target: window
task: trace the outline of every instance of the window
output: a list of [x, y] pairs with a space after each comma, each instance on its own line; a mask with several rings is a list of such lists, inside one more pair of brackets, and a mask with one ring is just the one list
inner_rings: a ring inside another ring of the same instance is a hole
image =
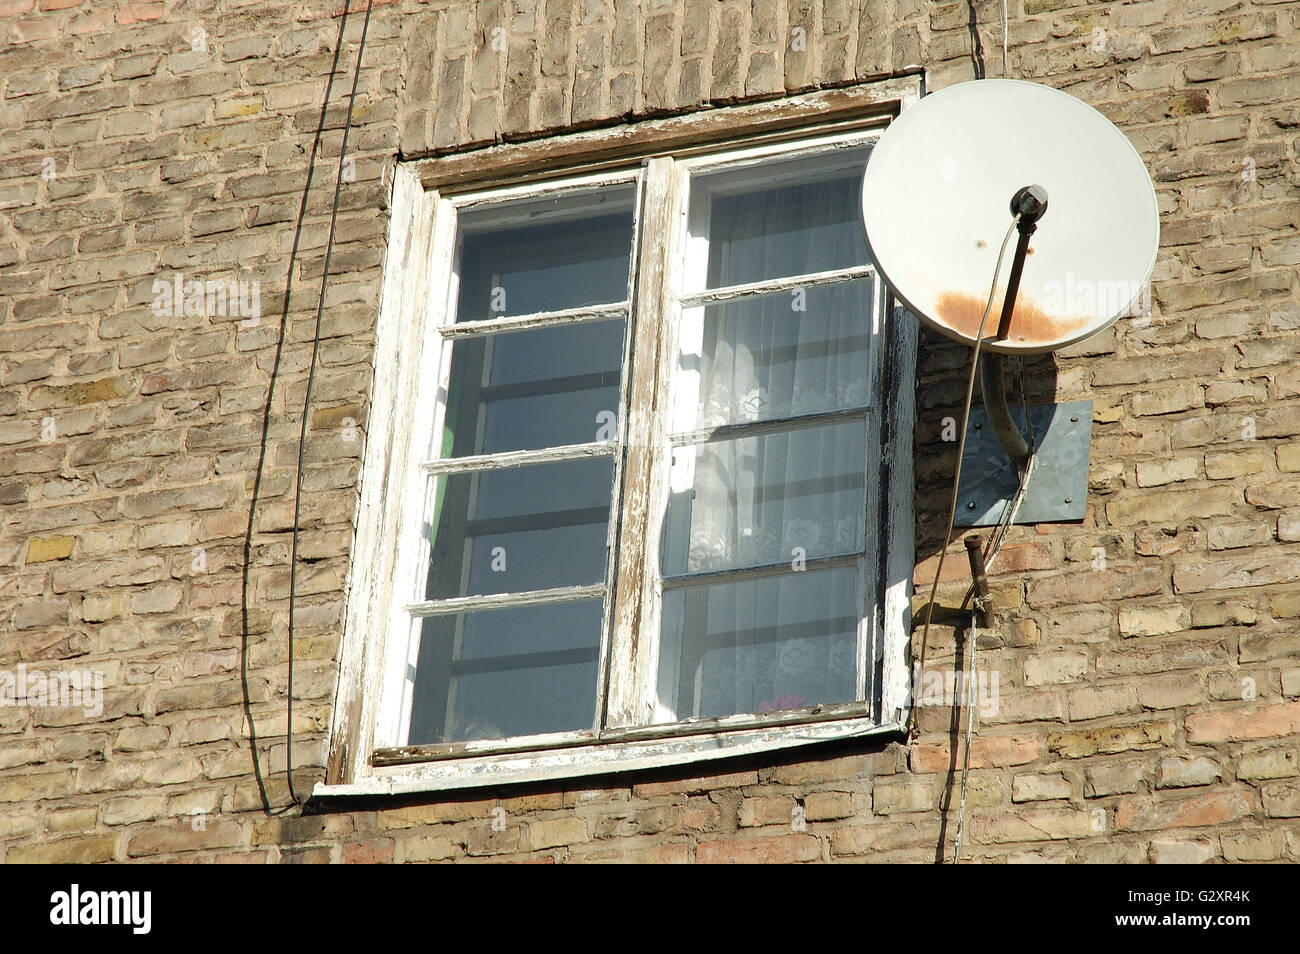
[[910, 396], [915, 326], [895, 313], [872, 266], [860, 222], [859, 183], [881, 120], [872, 116], [834, 129], [686, 147], [487, 185], [426, 189], [413, 174], [397, 179], [340, 686], [325, 795], [458, 786], [582, 774], [773, 748], [897, 727], [901, 722], [911, 559]]

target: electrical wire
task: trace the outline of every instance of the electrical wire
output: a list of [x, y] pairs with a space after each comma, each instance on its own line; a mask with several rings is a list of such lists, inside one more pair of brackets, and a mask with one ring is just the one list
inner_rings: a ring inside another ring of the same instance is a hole
[[[293, 785], [292, 743], [294, 618], [301, 495], [307, 423], [321, 334], [321, 326], [329, 269], [336, 232], [337, 215], [351, 123], [373, 1], [368, 0], [357, 52], [339, 156], [339, 165], [331, 210], [330, 222], [314, 325], [313, 341], [301, 421], [294, 493], [294, 511], [290, 560], [287, 701], [286, 752], [286, 772], [290, 797], [296, 805], [300, 802]], [[349, 0], [342, 15], [344, 24], [351, 11]], [[340, 27], [340, 44], [344, 32]]]
[[970, 630], [969, 667], [965, 669], [965, 689], [967, 717], [957, 830], [956, 831], [953, 864], [958, 863], [963, 832], [970, 753], [974, 716], [972, 677], [975, 670], [975, 663], [976, 642], [978, 634], [976, 614], [972, 614]]
[[968, 8], [968, 30], [971, 40], [971, 56], [975, 79], [981, 80], [986, 78], [986, 68], [984, 60], [982, 41], [980, 36], [975, 4], [974, 0], [967, 0]]
[[242, 624], [240, 671], [244, 713], [248, 726], [248, 736], [254, 777], [264, 811], [273, 816], [285, 813], [297, 803], [275, 809], [271, 808], [257, 752], [258, 742], [248, 683], [248, 649], [249, 627], [248, 600], [255, 522], [265, 471], [273, 398], [280, 373], [293, 288], [293, 277], [314, 176], [316, 157], [319, 151], [334, 80], [342, 48], [346, 19], [340, 18], [325, 94], [322, 101], [317, 129], [313, 137], [306, 166], [307, 172], [296, 220], [286, 273], [285, 291], [282, 301], [278, 339], [272, 363], [266, 401], [263, 409], [259, 453], [253, 479], [247, 527], [245, 533], [241, 579], [241, 602]]
[[1002, 0], [1001, 5], [1003, 51], [1003, 76], [1005, 79], [1008, 75], [1008, 58], [1007, 54], [1008, 50], [1008, 17], [1007, 4], [1006, 0]]
[[[1016, 212], [1001, 245], [985, 309], [975, 339], [971, 368], [966, 393], [953, 481], [949, 514], [939, 553], [939, 559], [930, 593], [919, 655], [920, 668], [923, 672], [929, 631], [933, 614], [938, 585], [947, 549], [950, 543], [958, 501], [960, 478], [975, 379], [977, 373], [984, 328], [995, 298], [1000, 270], [1008, 244], [1020, 219], [1020, 214]], [[915, 733], [916, 728], [917, 708], [914, 704], [911, 717], [911, 732]]]
[[[1030, 454], [1029, 462], [1020, 480], [1016, 495], [1006, 509], [996, 534], [991, 537], [982, 557], [985, 571], [989, 571], [1023, 501], [1035, 463], [1035, 437], [1027, 399], [1023, 358], [1018, 357], [1018, 379], [1023, 411], [1027, 430], [1027, 442]], [[970, 632], [969, 665], [964, 667], [964, 675], [967, 700], [967, 724], [965, 736], [958, 819], [954, 849], [953, 864], [958, 864], [963, 831], [971, 744], [973, 731], [974, 711], [972, 683], [976, 672], [975, 657], [978, 647], [977, 617], [972, 613]], [[979, 607], [977, 598], [977, 608], [987, 611], [987, 607]]]
[[1022, 407], [1025, 419], [1028, 444], [1032, 455], [1035, 442], [1035, 436], [1032, 418], [1029, 413], [1025, 375], [1025, 366], [1023, 356], [1017, 356], [1017, 369], [1018, 383], [1021, 395]]

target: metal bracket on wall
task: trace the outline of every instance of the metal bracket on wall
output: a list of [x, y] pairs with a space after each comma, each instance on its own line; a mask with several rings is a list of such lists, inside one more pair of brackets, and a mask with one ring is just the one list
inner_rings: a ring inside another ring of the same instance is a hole
[[[1090, 400], [1049, 405], [1033, 405], [1029, 408], [1035, 437], [1034, 464], [1026, 492], [1015, 520], [1016, 525], [1083, 520], [1086, 512], [1093, 404]], [[955, 524], [962, 527], [998, 526], [1019, 487], [1017, 469], [991, 427], [985, 410], [972, 410], [967, 430]], [[1012, 418], [1022, 433], [1026, 432], [1023, 407], [1010, 408]]]

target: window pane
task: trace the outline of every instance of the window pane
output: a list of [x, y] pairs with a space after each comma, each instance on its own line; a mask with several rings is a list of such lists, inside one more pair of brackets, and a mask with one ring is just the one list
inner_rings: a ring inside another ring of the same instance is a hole
[[857, 665], [857, 628], [861, 611], [856, 568], [840, 568], [730, 583], [676, 588], [664, 593], [658, 690], [661, 718], [714, 717], [850, 701], [856, 697]]
[[569, 461], [500, 470], [438, 476], [433, 479], [432, 524], [434, 532], [425, 599], [437, 599], [601, 583], [606, 579], [607, 530], [613, 477], [611, 458]]
[[629, 263], [632, 242], [634, 186], [614, 186], [577, 198], [531, 200], [493, 208], [467, 211], [461, 214], [460, 282], [456, 321], [479, 320], [623, 301], [627, 298]]
[[676, 397], [678, 430], [781, 418], [868, 405], [869, 355], [873, 305], [873, 280], [863, 279], [716, 304], [687, 312], [682, 319]]
[[713, 288], [866, 264], [868, 256], [861, 216], [860, 190], [863, 167], [822, 181], [796, 182], [776, 186], [756, 182], [740, 191], [726, 189], [724, 176], [715, 176], [705, 180], [709, 189], [696, 193], [710, 203], [708, 232], [709, 252], [706, 287]]
[[673, 455], [670, 496], [663, 534], [663, 572], [666, 576], [794, 562], [799, 559], [856, 553], [864, 550], [866, 421], [850, 421], [675, 448]]
[[427, 618], [422, 621], [408, 745], [487, 739], [592, 728], [594, 723], [597, 669], [603, 617], [603, 600], [483, 611]]
[[454, 457], [585, 443], [614, 436], [618, 406], [626, 321], [619, 319], [559, 326], [459, 340], [452, 345], [450, 385], [440, 457]]

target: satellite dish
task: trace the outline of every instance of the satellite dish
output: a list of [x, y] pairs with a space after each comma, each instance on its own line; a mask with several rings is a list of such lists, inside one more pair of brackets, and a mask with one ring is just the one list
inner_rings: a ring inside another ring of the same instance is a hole
[[1027, 186], [1044, 188], [1049, 202], [1028, 245], [1005, 339], [994, 340], [1010, 276], [1007, 251], [981, 348], [1004, 354], [1044, 353], [1081, 341], [1107, 328], [1143, 299], [1158, 250], [1159, 224], [1155, 192], [1145, 165], [1128, 139], [1106, 117], [1073, 96], [1044, 85], [1019, 80], [978, 80], [955, 85], [923, 98], [887, 127], [874, 147], [863, 179], [862, 202], [868, 245], [880, 274], [904, 305], [943, 335], [973, 344], [983, 316], [1003, 237], [1011, 221], [1011, 198]]

